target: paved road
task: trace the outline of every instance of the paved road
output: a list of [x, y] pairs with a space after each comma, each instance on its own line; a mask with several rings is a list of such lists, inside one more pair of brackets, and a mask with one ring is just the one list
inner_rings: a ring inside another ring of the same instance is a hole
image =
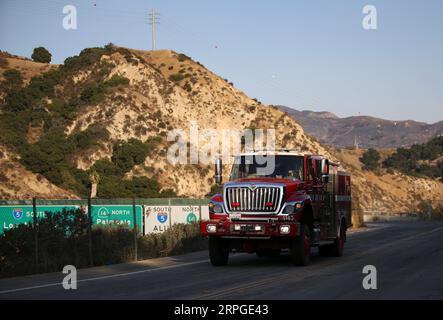
[[[345, 256], [338, 258], [327, 258], [319, 257], [314, 249], [311, 265], [307, 267], [296, 267], [291, 264], [288, 257], [284, 255], [278, 258], [258, 258], [254, 255], [242, 254], [233, 255], [228, 266], [215, 268], [210, 265], [207, 256], [207, 252], [199, 252], [177, 257], [156, 259], [134, 263], [79, 270], [78, 277], [78, 289], [65, 291], [61, 284], [64, 274], [56, 273], [0, 280], [0, 299], [399, 299], [443, 299], [443, 222], [389, 222], [371, 224], [368, 230], [350, 234], [345, 249]], [[362, 287], [362, 270], [365, 265], [373, 265], [377, 267], [378, 279], [378, 289], [366, 291]]]

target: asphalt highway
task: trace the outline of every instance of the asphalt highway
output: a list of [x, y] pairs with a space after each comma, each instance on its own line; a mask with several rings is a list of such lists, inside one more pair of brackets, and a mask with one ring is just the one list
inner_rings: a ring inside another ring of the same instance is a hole
[[[319, 257], [314, 247], [310, 265], [306, 267], [294, 267], [286, 254], [272, 258], [259, 258], [254, 255], [244, 254], [231, 255], [230, 263], [223, 267], [213, 267], [208, 261], [208, 253], [204, 251], [180, 256], [155, 259], [118, 265], [98, 267], [78, 270], [78, 284], [76, 290], [64, 290], [62, 284], [64, 273], [55, 273], [4, 279], [0, 279], [0, 299], [201, 299], [376, 299], [443, 299], [443, 222], [393, 222], [372, 223], [366, 230], [350, 232], [343, 257]], [[365, 276], [362, 272], [365, 265], [374, 265], [377, 271], [377, 290], [364, 290], [362, 283]]]

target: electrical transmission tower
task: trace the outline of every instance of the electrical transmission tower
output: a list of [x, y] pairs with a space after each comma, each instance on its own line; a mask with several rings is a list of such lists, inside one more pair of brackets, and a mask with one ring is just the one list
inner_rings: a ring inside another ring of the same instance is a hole
[[155, 12], [155, 11], [153, 8], [150, 14], [149, 12], [149, 21], [151, 25], [152, 33], [152, 50], [155, 50], [156, 48], [156, 25], [159, 24], [159, 13]]

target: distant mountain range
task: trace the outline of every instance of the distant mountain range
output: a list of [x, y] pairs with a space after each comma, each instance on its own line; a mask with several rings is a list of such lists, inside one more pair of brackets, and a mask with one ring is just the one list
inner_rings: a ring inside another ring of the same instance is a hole
[[356, 141], [360, 147], [367, 148], [371, 147], [376, 148], [384, 148], [407, 147], [417, 143], [424, 143], [436, 136], [443, 134], [443, 120], [432, 125], [425, 123], [408, 120], [409, 121], [393, 121], [367, 116], [356, 116], [341, 118], [330, 112], [299, 111], [285, 106], [277, 106], [289, 115], [304, 128], [307, 133], [313, 136], [325, 144], [338, 146], [341, 147], [354, 146]]

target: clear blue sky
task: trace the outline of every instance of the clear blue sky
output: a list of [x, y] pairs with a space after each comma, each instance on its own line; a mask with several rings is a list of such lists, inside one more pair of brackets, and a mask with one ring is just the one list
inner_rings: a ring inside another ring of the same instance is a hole
[[[158, 48], [171, 49], [188, 54], [221, 76], [228, 79], [249, 95], [269, 104], [282, 104], [300, 109], [325, 110], [344, 116], [363, 114], [397, 120], [413, 119], [432, 123], [443, 119], [443, 1], [439, 0], [370, 0], [279, 1], [229, 0], [219, 1], [197, 0], [145, 0], [141, 1], [101, 0], [40, 0], [0, 0], [0, 49], [29, 57], [36, 46], [45, 46], [53, 55], [53, 62], [60, 63], [67, 57], [77, 54], [85, 47], [100, 46], [110, 42], [131, 48], [150, 49], [150, 28], [147, 22], [147, 12], [154, 8], [161, 14], [157, 43]], [[62, 7], [67, 4], [74, 4], [78, 10], [78, 29], [68, 31], [62, 28]], [[378, 30], [365, 31], [362, 27], [362, 8], [368, 4], [376, 5], [378, 13]]]

